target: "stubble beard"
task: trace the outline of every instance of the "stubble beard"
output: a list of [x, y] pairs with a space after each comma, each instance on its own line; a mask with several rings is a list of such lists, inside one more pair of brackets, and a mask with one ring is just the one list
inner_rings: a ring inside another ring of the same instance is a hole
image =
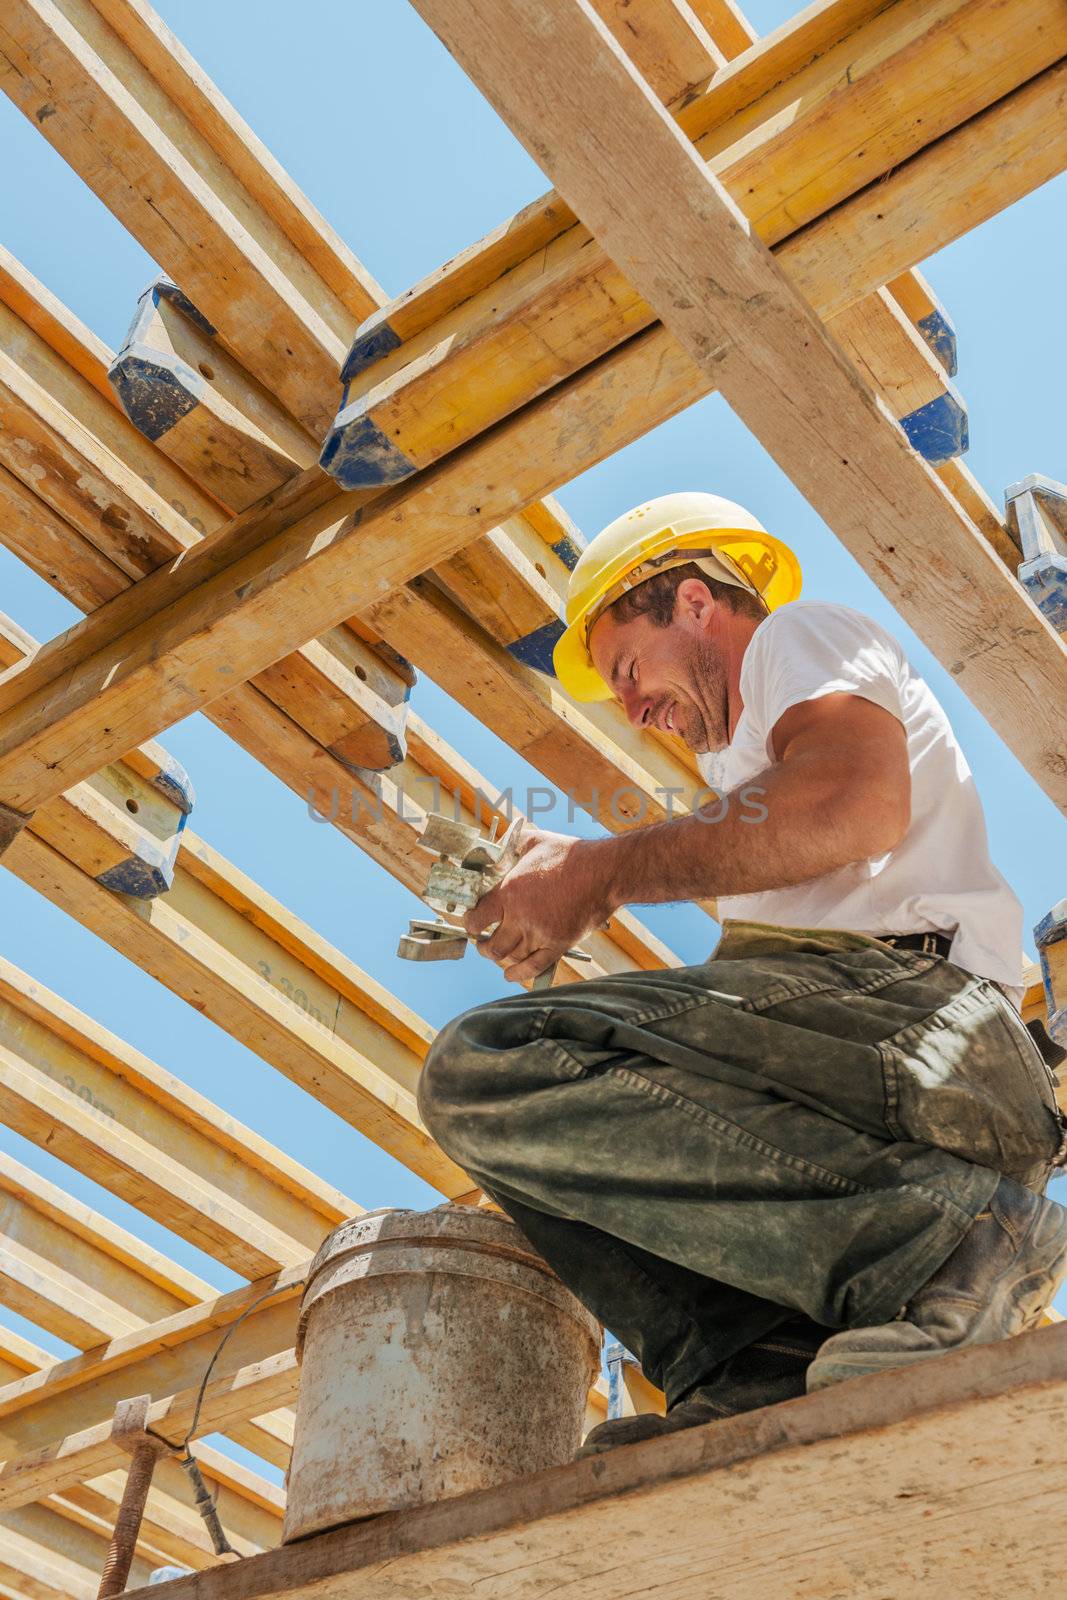
[[726, 674], [718, 651], [704, 640], [691, 644], [687, 666], [691, 699], [685, 710], [684, 742], [697, 754], [722, 751], [729, 743], [728, 720], [728, 704]]

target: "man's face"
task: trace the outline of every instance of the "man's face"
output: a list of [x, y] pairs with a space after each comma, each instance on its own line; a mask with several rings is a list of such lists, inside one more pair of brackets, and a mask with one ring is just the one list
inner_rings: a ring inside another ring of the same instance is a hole
[[594, 666], [614, 692], [634, 727], [658, 727], [679, 737], [696, 753], [721, 750], [728, 742], [728, 698], [724, 656], [720, 642], [716, 602], [705, 585], [693, 578], [678, 586], [674, 618], [668, 626], [659, 626], [646, 615], [619, 622], [611, 609], [595, 622], [588, 641]]

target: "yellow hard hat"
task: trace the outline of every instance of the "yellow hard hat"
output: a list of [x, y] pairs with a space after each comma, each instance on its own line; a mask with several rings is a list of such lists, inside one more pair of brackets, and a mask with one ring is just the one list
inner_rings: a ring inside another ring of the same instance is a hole
[[799, 596], [802, 572], [793, 551], [773, 536], [743, 507], [718, 495], [702, 492], [682, 492], [662, 496], [634, 508], [605, 527], [586, 547], [571, 574], [566, 607], [566, 629], [554, 647], [553, 662], [557, 678], [574, 699], [582, 701], [610, 699], [612, 692], [593, 666], [588, 647], [588, 635], [597, 618], [623, 593], [661, 572], [695, 559], [713, 578], [753, 590], [771, 610]]

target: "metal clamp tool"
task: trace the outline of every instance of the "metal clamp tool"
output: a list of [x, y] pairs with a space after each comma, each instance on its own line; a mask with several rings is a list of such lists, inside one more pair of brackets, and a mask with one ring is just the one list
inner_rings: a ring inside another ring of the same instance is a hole
[[[475, 827], [439, 814], [429, 815], [420, 843], [438, 856], [430, 869], [423, 899], [433, 909], [456, 921], [412, 919], [408, 933], [401, 937], [397, 953], [403, 959], [422, 961], [461, 959], [471, 939], [458, 919], [464, 912], [474, 907], [507, 874], [519, 859], [524, 820], [516, 817], [499, 840], [495, 837], [496, 819], [488, 836]], [[532, 982], [535, 991], [552, 986], [558, 962]], [[592, 958], [582, 950], [572, 949], [565, 952], [568, 959], [587, 961]], [[478, 938], [490, 937], [489, 930]]]

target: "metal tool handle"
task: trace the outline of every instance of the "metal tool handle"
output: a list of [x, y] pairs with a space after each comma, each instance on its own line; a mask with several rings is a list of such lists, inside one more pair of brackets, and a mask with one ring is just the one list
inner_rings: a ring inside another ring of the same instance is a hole
[[137, 1447], [132, 1453], [124, 1490], [108, 1551], [97, 1600], [108, 1600], [123, 1593], [126, 1588], [158, 1452], [152, 1445], [146, 1443]]

